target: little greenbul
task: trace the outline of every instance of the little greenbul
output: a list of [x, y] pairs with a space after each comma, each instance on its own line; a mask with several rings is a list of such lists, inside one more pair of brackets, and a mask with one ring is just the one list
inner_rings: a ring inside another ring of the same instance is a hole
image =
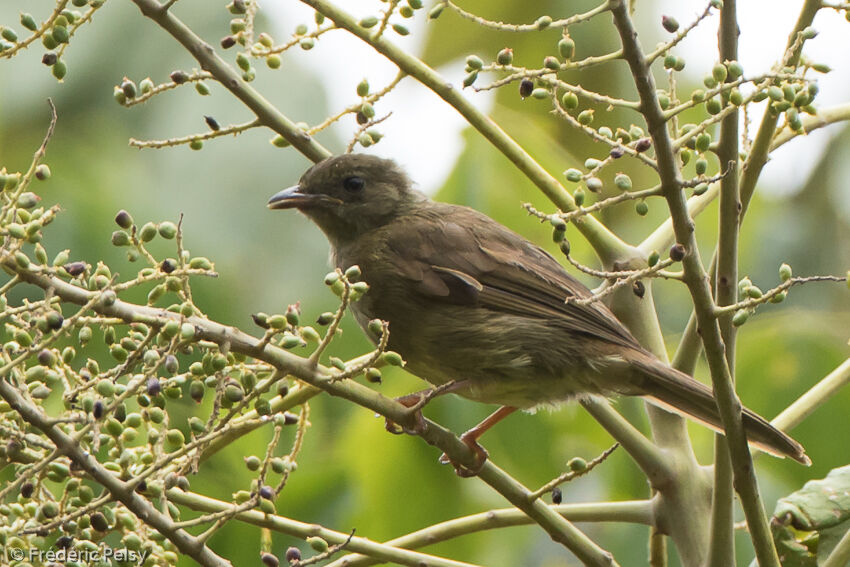
[[[514, 410], [556, 405], [579, 396], [636, 395], [722, 432], [722, 425], [711, 389], [695, 379], [663, 363], [642, 347], [604, 304], [568, 301], [592, 295], [548, 253], [490, 218], [470, 208], [435, 202], [412, 188], [410, 179], [393, 161], [368, 155], [348, 154], [327, 159], [306, 170], [298, 185], [275, 194], [267, 205], [272, 209], [297, 208], [317, 224], [330, 241], [334, 266], [343, 269], [357, 264], [371, 290], [351, 308], [360, 326], [374, 341], [378, 338], [367, 329], [369, 321], [377, 318], [389, 322], [389, 348], [403, 355], [409, 371], [435, 385], [451, 383], [450, 391], [471, 399], [504, 406], [462, 438], [483, 459], [487, 456], [476, 440], [484, 431]], [[746, 408], [742, 419], [750, 443], [776, 456], [788, 456], [801, 463], [811, 463], [801, 445]]]

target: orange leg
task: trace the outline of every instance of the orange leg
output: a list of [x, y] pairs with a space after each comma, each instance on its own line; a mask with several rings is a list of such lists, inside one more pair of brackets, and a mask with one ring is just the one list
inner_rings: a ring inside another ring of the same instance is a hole
[[517, 409], [516, 407], [508, 406], [502, 406], [479, 424], [462, 434], [460, 438], [474, 453], [476, 457], [476, 465], [472, 468], [467, 467], [454, 462], [444, 453], [440, 458], [440, 462], [444, 464], [451, 463], [459, 476], [465, 477], [474, 476], [481, 468], [488, 457], [487, 451], [478, 443], [478, 439], [488, 430]]

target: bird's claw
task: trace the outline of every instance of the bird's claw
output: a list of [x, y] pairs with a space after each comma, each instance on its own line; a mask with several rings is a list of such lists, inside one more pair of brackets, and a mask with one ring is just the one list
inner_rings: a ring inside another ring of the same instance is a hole
[[475, 464], [471, 467], [453, 461], [447, 454], [443, 453], [439, 459], [440, 464], [451, 464], [455, 470], [455, 473], [462, 478], [477, 476], [480, 471], [489, 457], [488, 452], [478, 443], [476, 438], [468, 432], [461, 435], [460, 439], [468, 446], [475, 456]]
[[411, 408], [410, 414], [412, 415], [413, 423], [412, 427], [405, 427], [387, 418], [385, 421], [385, 427], [388, 432], [398, 435], [404, 433], [411, 435], [420, 435], [426, 431], [427, 424], [421, 410], [417, 408]]

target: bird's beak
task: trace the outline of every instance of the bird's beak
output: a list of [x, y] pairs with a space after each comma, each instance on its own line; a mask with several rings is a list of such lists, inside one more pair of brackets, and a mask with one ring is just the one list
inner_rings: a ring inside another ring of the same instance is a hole
[[283, 190], [277, 193], [270, 198], [267, 204], [269, 209], [280, 209], [299, 208], [316, 200], [320, 195], [302, 193], [299, 186], [297, 185]]

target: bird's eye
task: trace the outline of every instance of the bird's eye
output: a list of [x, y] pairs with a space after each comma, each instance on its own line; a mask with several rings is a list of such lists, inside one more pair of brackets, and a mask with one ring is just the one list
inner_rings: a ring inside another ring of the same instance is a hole
[[365, 182], [362, 178], [355, 176], [344, 178], [343, 187], [348, 191], [352, 193], [356, 193], [362, 191], [365, 185]]

